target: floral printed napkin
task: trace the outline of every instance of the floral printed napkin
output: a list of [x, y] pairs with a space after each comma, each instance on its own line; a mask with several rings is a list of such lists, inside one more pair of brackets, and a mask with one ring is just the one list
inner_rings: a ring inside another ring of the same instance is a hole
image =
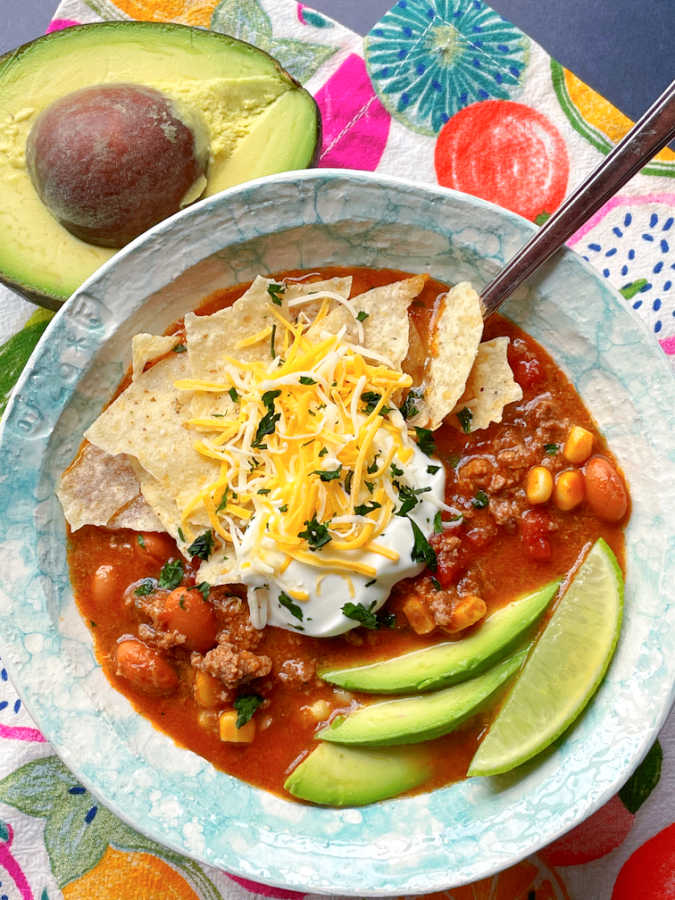
[[[49, 30], [105, 19], [125, 18], [180, 22], [230, 33], [268, 50], [316, 96], [324, 126], [319, 165], [376, 171], [439, 184], [481, 196], [541, 224], [631, 125], [628, 119], [481, 0], [400, 0], [364, 38], [303, 4], [281, 0], [63, 0]], [[79, 900], [245, 900], [252, 895], [292, 898], [304, 895], [247, 882], [198, 864], [144, 838], [105, 810], [68, 772], [30, 720], [0, 664], [0, 899]], [[671, 721], [625, 788], [588, 820], [544, 850], [495, 877], [435, 896], [449, 900], [606, 900], [667, 900], [675, 897], [675, 827], [672, 816], [675, 721]], [[675, 154], [667, 148], [568, 242], [609, 280], [667, 353], [675, 356]], [[0, 410], [51, 315], [30, 305], [6, 289], [0, 291]]]

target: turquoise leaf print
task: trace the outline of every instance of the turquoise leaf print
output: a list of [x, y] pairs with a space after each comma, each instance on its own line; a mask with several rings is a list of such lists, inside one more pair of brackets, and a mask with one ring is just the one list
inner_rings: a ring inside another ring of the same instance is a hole
[[523, 33], [479, 0], [400, 0], [369, 33], [365, 43], [367, 67], [374, 87], [383, 105], [413, 131], [433, 136], [459, 110], [475, 102], [488, 99], [509, 99], [519, 90], [529, 56], [529, 40]]
[[321, 65], [336, 52], [336, 48], [298, 40], [282, 38], [274, 38], [271, 20], [257, 0], [222, 0], [214, 10], [211, 21], [211, 29], [228, 34], [250, 43], [274, 56], [289, 73], [299, 81], [303, 82], [310, 78]]
[[0, 781], [0, 802], [14, 807], [27, 815], [45, 819], [44, 841], [53, 874], [60, 888], [88, 872], [99, 862], [109, 845], [121, 850], [146, 852], [155, 854], [174, 866], [187, 876], [204, 900], [221, 900], [221, 895], [204, 873], [197, 863], [153, 842], [130, 828], [99, 803], [75, 778], [55, 755], [27, 763]]

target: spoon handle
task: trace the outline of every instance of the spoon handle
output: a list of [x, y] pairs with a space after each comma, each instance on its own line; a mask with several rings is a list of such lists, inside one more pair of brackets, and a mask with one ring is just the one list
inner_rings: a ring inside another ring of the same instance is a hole
[[493, 280], [486, 286], [481, 295], [485, 319], [495, 312], [509, 295], [576, 232], [592, 215], [628, 181], [659, 151], [675, 137], [675, 80], [669, 86], [626, 135], [533, 236], [509, 261]]

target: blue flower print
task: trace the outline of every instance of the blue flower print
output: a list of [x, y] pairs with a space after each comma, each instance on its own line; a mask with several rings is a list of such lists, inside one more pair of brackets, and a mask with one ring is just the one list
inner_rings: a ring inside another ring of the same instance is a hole
[[424, 134], [435, 135], [449, 118], [469, 104], [490, 98], [509, 99], [519, 88], [528, 59], [529, 41], [524, 34], [479, 0], [399, 0], [366, 37], [366, 61], [371, 79], [380, 99], [389, 112], [413, 130]]

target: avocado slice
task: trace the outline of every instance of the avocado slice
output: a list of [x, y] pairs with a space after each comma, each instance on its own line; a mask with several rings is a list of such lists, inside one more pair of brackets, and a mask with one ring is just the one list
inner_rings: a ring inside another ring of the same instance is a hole
[[382, 750], [347, 747], [326, 743], [322, 743], [294, 769], [285, 782], [284, 788], [295, 797], [317, 804], [339, 807], [364, 805], [392, 797], [419, 786], [431, 776], [431, 762], [427, 749], [405, 747]]
[[379, 702], [358, 708], [346, 716], [337, 718], [315, 735], [321, 740], [343, 744], [376, 747], [423, 742], [449, 733], [489, 703], [505, 683], [520, 667], [527, 656], [527, 647], [477, 677], [465, 682], [431, 693]]
[[376, 693], [410, 693], [427, 691], [460, 682], [483, 672], [512, 649], [523, 635], [541, 616], [559, 587], [560, 581], [556, 580], [533, 592], [525, 595], [488, 617], [471, 635], [452, 642], [445, 642], [390, 659], [347, 668], [322, 670], [318, 673], [324, 680], [349, 690]]
[[102, 84], [130, 83], [157, 89], [207, 125], [210, 154], [203, 197], [258, 176], [310, 166], [320, 143], [320, 119], [314, 99], [267, 53], [227, 35], [181, 25], [151, 22], [118, 21], [79, 26], [44, 36], [0, 58], [0, 182], [3, 186], [0, 208], [0, 280], [29, 298], [55, 309], [90, 275], [116, 251], [87, 243], [65, 230], [42, 203], [29, 177], [25, 155], [27, 138], [38, 115], [59, 98], [86, 87]]

